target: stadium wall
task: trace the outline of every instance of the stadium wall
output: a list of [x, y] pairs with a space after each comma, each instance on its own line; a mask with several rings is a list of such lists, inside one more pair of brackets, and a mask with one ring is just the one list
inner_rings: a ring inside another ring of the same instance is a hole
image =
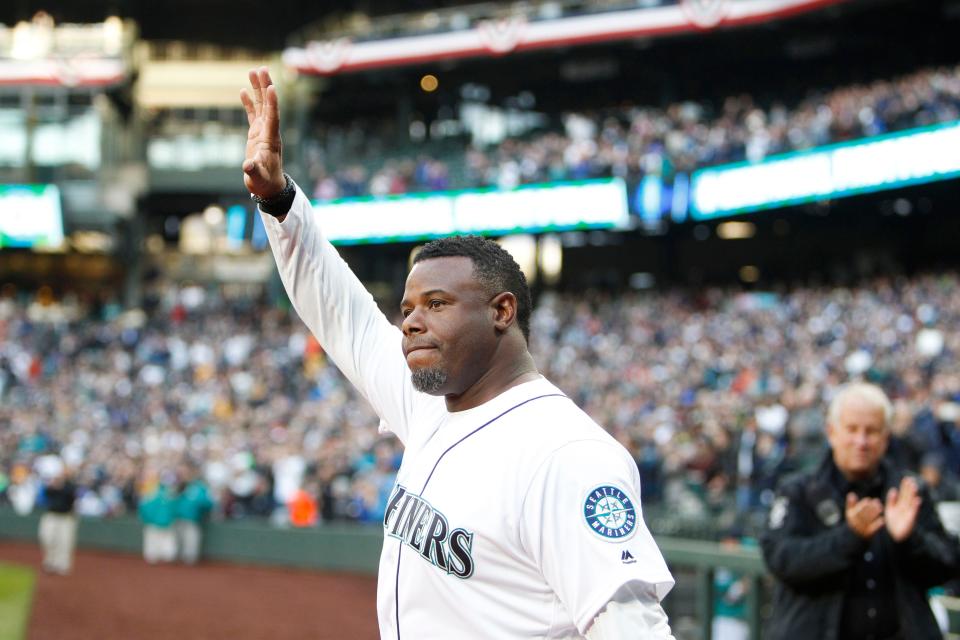
[[[208, 522], [205, 527], [203, 559], [237, 563], [294, 567], [305, 569], [373, 574], [377, 571], [382, 540], [381, 528], [373, 526], [338, 524], [308, 529], [288, 529], [271, 526], [266, 520]], [[709, 621], [713, 618], [715, 570], [722, 567], [748, 577], [751, 584], [747, 598], [746, 617], [754, 639], [760, 637], [762, 600], [765, 594], [767, 572], [757, 548], [724, 548], [716, 542], [657, 535], [657, 542], [678, 581], [667, 613], [688, 615], [697, 621], [701, 638], [709, 638]], [[142, 550], [142, 525], [136, 517], [122, 516], [108, 519], [81, 518], [78, 530], [78, 546], [82, 548], [136, 554]], [[36, 542], [40, 514], [18, 515], [8, 507], [0, 508], [0, 538]]]
[[[328, 570], [341, 570], [376, 574], [383, 535], [379, 527], [347, 524], [330, 524], [320, 528], [300, 529], [280, 528], [270, 525], [267, 521], [248, 520], [242, 521], [208, 522], [205, 526], [203, 558], [232, 562], [290, 566]], [[656, 538], [668, 562], [691, 568], [709, 568], [721, 566], [748, 574], [762, 574], [766, 572], [758, 550], [753, 548], [728, 550], [713, 542], [662, 536]], [[136, 517], [121, 516], [107, 519], [81, 518], [78, 533], [78, 547], [139, 554], [142, 549], [142, 525]], [[0, 538], [36, 541], [40, 514], [19, 515], [9, 508], [0, 508]]]
[[[377, 570], [382, 537], [379, 527], [332, 525], [317, 529], [283, 529], [270, 526], [267, 522], [250, 521], [246, 522], [210, 522], [206, 524], [203, 546], [203, 558], [231, 562], [275, 565], [374, 574]], [[142, 524], [135, 517], [118, 517], [107, 519], [81, 518], [78, 530], [78, 547], [129, 553], [140, 553], [142, 548]], [[0, 538], [36, 541], [40, 515], [36, 513], [22, 516], [9, 509], [0, 509]]]

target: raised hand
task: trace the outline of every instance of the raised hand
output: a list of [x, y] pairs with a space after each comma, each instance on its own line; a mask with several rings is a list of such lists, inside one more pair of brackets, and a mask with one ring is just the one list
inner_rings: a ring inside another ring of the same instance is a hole
[[847, 494], [846, 501], [845, 517], [848, 525], [858, 536], [864, 539], [869, 539], [881, 529], [884, 525], [883, 506], [878, 498], [863, 498], [858, 500], [853, 492]]
[[282, 147], [279, 126], [278, 97], [267, 67], [249, 70], [250, 90], [245, 89], [241, 91], [241, 101], [246, 111], [249, 127], [245, 158], [242, 166], [245, 186], [254, 195], [267, 199], [276, 196], [284, 187], [286, 183], [283, 173], [282, 162]]
[[887, 493], [884, 515], [887, 529], [891, 537], [897, 542], [901, 542], [911, 535], [914, 528], [921, 503], [917, 481], [911, 477], [905, 477], [901, 482], [899, 489], [893, 488]]

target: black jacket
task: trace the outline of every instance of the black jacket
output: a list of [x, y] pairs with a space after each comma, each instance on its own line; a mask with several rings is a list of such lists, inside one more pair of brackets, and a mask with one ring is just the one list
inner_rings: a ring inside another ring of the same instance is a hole
[[[925, 490], [921, 487], [922, 503], [913, 533], [902, 543], [895, 543], [884, 528], [869, 543], [856, 535], [845, 521], [845, 486], [828, 450], [826, 457], [816, 471], [799, 475], [784, 481], [780, 487], [761, 540], [763, 555], [770, 570], [777, 579], [768, 638], [772, 640], [843, 640], [840, 629], [845, 597], [850, 592], [854, 575], [862, 575], [865, 552], [872, 549], [885, 563], [886, 574], [893, 580], [884, 587], [893, 591], [887, 596], [894, 602], [901, 632], [911, 640], [938, 640], [942, 637], [927, 601], [927, 589], [957, 576], [960, 571], [960, 542], [945, 531]], [[884, 460], [878, 473], [877, 483], [884, 496], [889, 488], [898, 486], [904, 474]]]
[[47, 510], [54, 513], [65, 514], [72, 513], [76, 496], [76, 487], [71, 481], [65, 481], [63, 485], [59, 487], [51, 486], [44, 487], [44, 497]]

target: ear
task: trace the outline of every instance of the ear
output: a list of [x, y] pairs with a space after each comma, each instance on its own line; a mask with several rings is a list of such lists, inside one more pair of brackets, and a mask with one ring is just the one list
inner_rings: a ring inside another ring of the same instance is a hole
[[490, 308], [493, 314], [494, 328], [499, 333], [506, 332], [509, 327], [515, 323], [517, 312], [517, 300], [515, 295], [510, 292], [502, 292], [490, 300]]

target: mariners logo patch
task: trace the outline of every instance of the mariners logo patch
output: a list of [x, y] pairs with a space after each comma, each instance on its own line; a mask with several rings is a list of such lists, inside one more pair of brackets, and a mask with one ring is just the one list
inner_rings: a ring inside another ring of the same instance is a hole
[[634, 504], [626, 492], [613, 485], [602, 485], [590, 491], [585, 498], [583, 505], [583, 514], [588, 527], [596, 534], [609, 541], [619, 541], [629, 538], [636, 531], [637, 516]]

